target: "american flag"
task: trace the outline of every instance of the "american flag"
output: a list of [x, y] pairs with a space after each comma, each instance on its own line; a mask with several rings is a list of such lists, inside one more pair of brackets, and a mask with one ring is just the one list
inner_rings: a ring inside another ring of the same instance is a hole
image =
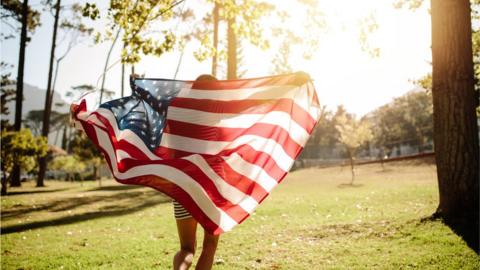
[[114, 177], [119, 183], [149, 186], [175, 199], [209, 232], [216, 235], [230, 230], [245, 220], [255, 209], [284, 178], [305, 145], [319, 117], [320, 111], [318, 98], [310, 78], [304, 72], [285, 75], [259, 78], [221, 81], [187, 81], [141, 78], [131, 79], [132, 95], [101, 104], [97, 109], [88, 110], [87, 99], [82, 99], [74, 107], [72, 115], [75, 122], [102, 151]]

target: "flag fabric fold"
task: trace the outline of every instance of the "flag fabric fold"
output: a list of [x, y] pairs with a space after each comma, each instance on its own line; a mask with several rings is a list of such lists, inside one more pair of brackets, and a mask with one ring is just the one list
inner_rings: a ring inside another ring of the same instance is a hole
[[141, 78], [131, 79], [132, 95], [100, 104], [98, 108], [88, 109], [87, 99], [82, 99], [73, 107], [72, 116], [76, 126], [84, 131], [103, 153], [114, 178], [120, 183], [149, 186], [175, 199], [209, 232], [216, 235], [230, 230], [245, 220], [266, 197], [284, 178], [305, 145], [319, 117], [320, 111], [318, 98], [310, 78], [304, 72], [284, 75], [250, 79], [218, 81], [185, 81]]

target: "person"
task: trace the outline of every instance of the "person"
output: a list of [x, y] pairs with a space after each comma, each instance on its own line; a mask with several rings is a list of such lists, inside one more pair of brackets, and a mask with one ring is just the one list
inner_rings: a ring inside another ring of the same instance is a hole
[[[173, 259], [173, 266], [174, 270], [184, 270], [189, 269], [193, 262], [194, 255], [196, 251], [196, 237], [197, 221], [177, 202], [173, 200], [174, 213], [176, 220], [177, 228], [180, 244], [180, 250], [175, 255]], [[213, 235], [204, 230], [204, 235], [201, 253], [195, 268], [197, 270], [208, 270], [212, 268], [214, 258], [219, 240], [219, 235]], [[210, 75], [201, 75], [195, 81], [210, 81], [217, 80], [216, 78]]]
[[[176, 270], [185, 270], [189, 268], [193, 262], [194, 255], [196, 251], [196, 239], [197, 221], [191, 216], [189, 212], [182, 207], [183, 206], [173, 199], [174, 214], [176, 221], [177, 228], [180, 245], [180, 250], [175, 255], [173, 259], [173, 268]], [[196, 265], [196, 269], [203, 270], [207, 270], [212, 268], [213, 262], [219, 239], [219, 236], [211, 234], [204, 230], [204, 235], [201, 255], [198, 260]], [[210, 75], [200, 75], [195, 81], [214, 81], [218, 79]], [[75, 106], [73, 103], [70, 107], [70, 114], [72, 117]], [[130, 76], [139, 76], [134, 74]], [[73, 122], [71, 118], [71, 125]]]

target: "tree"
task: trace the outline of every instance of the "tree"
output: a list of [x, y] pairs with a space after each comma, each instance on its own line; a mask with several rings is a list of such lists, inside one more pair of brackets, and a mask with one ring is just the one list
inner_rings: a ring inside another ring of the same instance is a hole
[[[42, 133], [42, 123], [44, 112], [44, 110], [32, 110], [28, 112], [28, 113], [24, 120], [23, 120], [25, 127], [29, 128], [34, 136], [40, 136]], [[51, 121], [49, 121], [49, 126], [50, 124], [49, 130], [53, 128], [57, 130], [61, 128], [61, 124], [67, 122], [64, 120], [69, 118], [67, 113], [60, 113], [56, 111], [51, 111]]]
[[[31, 31], [32, 33], [39, 24], [39, 13], [32, 10], [28, 4], [28, 0], [24, 0], [23, 3], [13, 0], [8, 0], [6, 1], [2, 1], [2, 7], [7, 11], [5, 18], [2, 18], [6, 25], [11, 25], [5, 21], [9, 18], [13, 18], [21, 23], [20, 36], [19, 55], [16, 85], [16, 90], [15, 99], [16, 103], [15, 110], [15, 116], [14, 129], [17, 131], [21, 130], [23, 94], [25, 55], [26, 46], [29, 39], [26, 32]], [[13, 171], [13, 175], [11, 178], [11, 184], [14, 186], [20, 186], [20, 168], [16, 165]], [[10, 37], [3, 37], [6, 39]]]
[[[73, 180], [75, 174], [79, 174], [83, 172], [84, 171], [86, 167], [84, 162], [83, 162], [75, 156], [73, 155], [68, 155], [64, 156], [58, 156], [54, 158], [52, 163], [50, 164], [49, 168], [55, 170], [60, 170], [65, 172], [66, 174], [66, 179], [64, 180]], [[81, 181], [83, 186], [83, 177], [80, 176]]]
[[98, 170], [100, 166], [104, 161], [104, 157], [97, 147], [83, 132], [77, 131], [76, 134], [71, 143], [71, 148], [76, 157], [80, 160], [92, 166], [93, 168], [93, 176], [94, 180], [99, 180], [99, 186], [101, 186], [101, 177], [98, 177]]
[[[15, 100], [15, 89], [11, 87], [16, 83], [11, 77], [10, 69], [14, 66], [8, 64], [2, 61], [0, 65], [2, 74], [1, 75], [0, 87], [1, 93], [1, 101], [0, 114], [6, 116], [10, 113], [6, 105], [11, 101]], [[1, 131], [13, 129], [13, 126], [5, 119], [1, 119]]]
[[405, 144], [418, 147], [419, 152], [423, 151], [426, 143], [433, 140], [433, 109], [431, 93], [427, 91], [418, 89], [407, 93], [400, 97], [396, 98], [391, 102], [378, 108], [369, 115], [370, 121], [374, 123], [373, 134], [373, 142], [383, 150], [390, 154], [394, 147], [400, 145]]
[[[110, 2], [110, 6], [106, 15], [108, 22], [105, 33], [96, 32], [94, 41], [99, 42], [111, 40], [112, 44], [107, 53], [100, 91], [100, 103], [102, 103], [106, 74], [109, 68], [109, 60], [114, 47], [122, 32], [123, 32], [122, 39], [123, 46], [121, 54], [121, 59], [122, 63], [134, 64], [139, 62], [142, 54], [160, 56], [166, 52], [172, 50], [175, 44], [175, 36], [172, 32], [165, 29], [161, 31], [161, 35], [150, 32], [150, 26], [159, 20], [165, 21], [171, 18], [173, 14], [172, 8], [186, 0], [180, 0], [176, 1], [170, 0], [153, 1], [149, 0], [140, 0], [132, 1], [114, 0]], [[101, 17], [100, 12], [96, 5], [91, 3], [86, 3], [83, 10], [83, 15], [94, 20]]]
[[[1, 22], [6, 26], [13, 32], [8, 33], [7, 28], [2, 28], [2, 33], [0, 33], [0, 39], [4, 40], [14, 38], [16, 33], [21, 31], [22, 25], [23, 11], [23, 5], [27, 4], [28, 8], [27, 25], [27, 31], [34, 32], [37, 27], [41, 25], [40, 20], [40, 12], [34, 9], [26, 3], [18, 0], [3, 0], [1, 2], [2, 10]], [[16, 23], [12, 24], [12, 22], [16, 22], [20, 25], [18, 27]], [[30, 40], [27, 36], [27, 42]]]
[[[53, 66], [55, 57], [55, 53], [57, 38], [56, 40], [57, 35], [58, 25], [60, 13], [60, 9], [61, 0], [57, 0], [55, 7], [55, 13], [53, 31], [50, 58], [48, 77], [47, 87], [46, 92], [44, 111], [42, 125], [42, 135], [48, 138], [49, 130], [49, 123], [50, 119], [51, 107], [50, 100], [51, 92], [53, 92], [52, 86], [52, 82]], [[39, 160], [39, 172], [36, 187], [44, 187], [44, 177], [46, 172], [47, 166], [47, 162], [46, 158], [42, 157]]]
[[[21, 121], [23, 97], [23, 80], [24, 74], [25, 52], [26, 46], [29, 39], [27, 35], [27, 31], [33, 32], [40, 23], [40, 13], [32, 9], [28, 4], [28, 0], [22, 2], [15, 0], [7, 0], [2, 2], [2, 7], [5, 12], [2, 16], [2, 22], [6, 25], [10, 26], [13, 31], [18, 32], [17, 28], [8, 22], [9, 19], [13, 19], [20, 23], [20, 35], [19, 58], [16, 85], [17, 83], [16, 93], [16, 97], [15, 122], [14, 127], [17, 132], [21, 127]], [[6, 39], [14, 37], [12, 35], [4, 36], [3, 30], [2, 33], [2, 38]]]
[[435, 215], [443, 218], [447, 224], [462, 224], [467, 228], [464, 237], [478, 251], [479, 201], [479, 142], [477, 120], [475, 111], [479, 100], [478, 94], [475, 89], [472, 48], [472, 29], [470, 4], [468, 0], [431, 0], [432, 34], [432, 90], [433, 102], [434, 136], [440, 201]]
[[[205, 13], [203, 20], [203, 24], [199, 24], [192, 30], [191, 35], [197, 39], [201, 45], [194, 55], [198, 61], [204, 61], [212, 56], [212, 72], [218, 73], [218, 65], [220, 61], [226, 60], [227, 64], [227, 79], [233, 79], [238, 77], [238, 50], [241, 46], [241, 42], [247, 41], [253, 45], [262, 49], [267, 49], [269, 46], [269, 42], [264, 36], [264, 29], [259, 19], [270, 14], [274, 6], [263, 1], [247, 0], [238, 1], [232, 0], [225, 1], [215, 0], [207, 0], [213, 4], [212, 12]], [[218, 31], [218, 25], [222, 22], [227, 22], [227, 34], [225, 39], [220, 39], [216, 31]], [[226, 49], [219, 46], [222, 45], [222, 41], [226, 41]], [[218, 12], [218, 20], [215, 14]], [[213, 39], [209, 37], [213, 34]]]
[[8, 178], [11, 178], [14, 167], [16, 165], [28, 172], [36, 167], [36, 158], [46, 156], [48, 148], [46, 140], [44, 137], [34, 137], [31, 133], [29, 129], [22, 129], [19, 131], [2, 131], [1, 136], [2, 145], [1, 150], [1, 168], [3, 173], [1, 182], [2, 184], [1, 194], [4, 195], [7, 193], [7, 186]]
[[371, 140], [372, 136], [371, 130], [369, 122], [364, 119], [357, 120], [354, 116], [349, 116], [345, 114], [338, 118], [336, 128], [340, 134], [339, 141], [345, 145], [350, 162], [351, 172], [352, 177], [351, 180], [350, 185], [354, 185], [353, 184], [355, 177], [354, 161], [355, 159], [357, 149], [367, 141]]

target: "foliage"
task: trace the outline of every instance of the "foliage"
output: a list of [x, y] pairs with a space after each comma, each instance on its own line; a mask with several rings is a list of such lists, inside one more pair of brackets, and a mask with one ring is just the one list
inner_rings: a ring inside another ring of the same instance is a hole
[[[82, 38], [91, 36], [93, 32], [93, 28], [87, 26], [83, 21], [83, 7], [77, 3], [73, 4], [65, 7], [61, 7], [61, 12], [62, 16], [59, 23], [59, 28], [62, 35], [56, 45], [58, 48], [63, 42], [67, 41], [67, 45], [65, 51], [60, 54], [60, 57], [57, 56], [56, 71], [57, 73], [59, 62], [65, 58], [66, 56], [74, 46], [83, 41]], [[55, 83], [52, 88], [55, 89]], [[55, 7], [51, 7], [52, 11]], [[56, 79], [56, 74], [55, 76], [54, 82]]]
[[101, 164], [103, 164], [104, 160], [103, 154], [99, 150], [95, 144], [83, 133], [81, 131], [77, 131], [74, 137], [70, 143], [70, 147], [75, 155], [79, 160], [84, 162], [94, 167], [94, 178], [97, 178], [96, 172]]
[[[194, 38], [200, 42], [200, 47], [194, 53], [195, 58], [199, 61], [204, 61], [216, 55], [219, 61], [226, 61], [227, 57], [226, 46], [226, 39], [219, 38], [219, 44], [224, 46], [218, 46], [217, 51], [213, 42], [213, 5], [217, 4], [219, 8], [219, 23], [228, 21], [230, 19], [234, 19], [233, 29], [238, 43], [236, 48], [242, 48], [245, 41], [264, 50], [268, 49], [270, 46], [269, 40], [264, 36], [264, 28], [261, 19], [269, 14], [274, 10], [274, 6], [264, 1], [248, 0], [207, 0], [212, 6], [211, 11], [203, 15], [200, 23], [196, 23], [193, 29], [184, 36], [188, 39]], [[242, 74], [237, 74], [240, 78]], [[239, 66], [241, 63], [237, 63]]]
[[324, 146], [328, 146], [332, 147], [338, 142], [338, 138], [340, 135], [335, 126], [339, 124], [338, 119], [343, 116], [348, 114], [345, 109], [342, 105], [339, 105], [335, 112], [327, 110], [325, 106], [322, 109], [321, 116], [312, 134], [311, 140], [309, 139], [308, 143]]
[[[275, 37], [281, 40], [279, 47], [278, 45], [278, 50], [272, 62], [273, 66], [273, 72], [276, 74], [282, 74], [289, 73], [293, 71], [290, 61], [290, 57], [292, 53], [292, 47], [297, 45], [302, 44], [302, 39], [294, 33], [295, 32], [287, 28], [279, 27], [272, 30], [274, 37]], [[287, 17], [286, 13], [284, 13]]]
[[325, 19], [325, 15], [320, 8], [318, 0], [298, 0], [298, 8], [302, 10], [302, 13], [306, 14], [301, 24], [302, 29], [297, 29], [295, 23], [293, 22], [288, 10], [281, 9], [281, 6], [278, 6], [274, 16], [279, 19], [279, 24], [272, 26], [272, 36], [277, 40], [276, 53], [272, 61], [274, 74], [279, 74], [288, 73], [293, 71], [290, 61], [290, 58], [296, 46], [302, 46], [301, 52], [304, 59], [309, 60], [318, 49], [321, 37], [319, 31], [326, 30], [328, 26]]
[[413, 10], [417, 9], [421, 7], [424, 1], [425, 0], [396, 0], [394, 3], [394, 7], [399, 9], [402, 8], [407, 8]]
[[[16, 94], [16, 89], [11, 87], [17, 82], [11, 78], [11, 74], [10, 70], [13, 66], [2, 61], [0, 65], [1, 69], [1, 76], [0, 87], [1, 95], [0, 114], [6, 116], [10, 113], [6, 105], [11, 101], [15, 100]], [[7, 130], [12, 128], [12, 125], [5, 119], [1, 119], [1, 130]]]
[[374, 142], [377, 146], [385, 148], [388, 154], [396, 145], [406, 144], [414, 146], [421, 146], [433, 140], [433, 109], [431, 93], [423, 90], [415, 90], [393, 100], [394, 101], [379, 108], [369, 115], [370, 120], [373, 124]]
[[[12, 19], [21, 25], [22, 21], [23, 6], [23, 1], [15, 0], [1, 0], [2, 12], [1, 19], [3, 26], [8, 26], [15, 32], [20, 32], [20, 27], [9, 24]], [[28, 8], [27, 30], [33, 33], [36, 28], [41, 25], [40, 20], [40, 12], [33, 9], [30, 5]], [[7, 35], [4, 31], [2, 28], [1, 39], [10, 39], [16, 36], [13, 34]]]
[[354, 116], [349, 116], [343, 115], [337, 119], [338, 123], [336, 126], [336, 128], [341, 136], [337, 139], [343, 144], [344, 144], [352, 158], [354, 157], [356, 149], [357, 149], [366, 142], [372, 139], [371, 126], [369, 122], [364, 119], [357, 120]]
[[370, 34], [378, 30], [379, 26], [376, 20], [376, 15], [372, 12], [361, 20], [359, 24], [360, 26], [359, 39], [362, 51], [367, 52], [372, 58], [381, 56], [380, 55], [380, 49], [375, 47], [372, 47], [370, 43], [369, 42], [369, 38]]
[[340, 135], [339, 140], [346, 147], [350, 162], [351, 168], [351, 174], [352, 176], [350, 184], [353, 184], [355, 177], [354, 161], [356, 154], [357, 149], [362, 145], [368, 141], [372, 140], [372, 135], [370, 123], [365, 119], [356, 119], [354, 115], [341, 114], [337, 119], [338, 123], [335, 127], [338, 131]]
[[18, 165], [26, 171], [28, 172], [33, 170], [36, 165], [36, 158], [46, 156], [48, 148], [47, 142], [45, 137], [34, 137], [29, 129], [22, 129], [18, 132], [12, 131], [3, 131], [1, 134], [1, 140], [2, 144], [1, 149], [1, 162], [2, 172], [10, 173], [14, 166], [14, 165]]
[[67, 175], [67, 179], [69, 178], [71, 174], [81, 173], [82, 172], [86, 169], [86, 167], [85, 163], [81, 161], [81, 160], [73, 155], [67, 155], [65, 156], [58, 156], [54, 158], [52, 163], [49, 166], [50, 169], [63, 171], [68, 174]]
[[119, 0], [112, 0], [106, 14], [102, 14], [94, 3], [87, 3], [83, 9], [83, 16], [87, 17], [94, 20], [104, 16], [108, 20], [108, 24], [104, 33], [96, 32], [95, 39], [96, 43], [108, 40], [116, 40], [120, 31], [123, 31], [122, 41], [123, 45], [122, 54], [122, 63], [135, 63], [139, 62], [141, 58], [141, 54], [159, 56], [168, 51], [172, 50], [175, 43], [175, 36], [171, 31], [165, 30], [160, 30], [161, 36], [157, 30], [150, 29], [151, 25], [155, 24], [159, 21], [164, 22], [170, 19], [173, 14], [172, 8], [185, 0], [180, 0], [176, 2], [172, 0], [162, 0], [158, 1], [146, 0], [127, 1]]
[[426, 90], [426, 91], [431, 93], [432, 89], [432, 75], [433, 74], [429, 73], [428, 74], [424, 76], [419, 79], [415, 80], [413, 80], [413, 83], [418, 86], [421, 87]]
[[[44, 110], [32, 110], [28, 112], [26, 117], [23, 121], [25, 126], [30, 129], [33, 135], [37, 136], [41, 134], [42, 125]], [[50, 118], [50, 128], [56, 130], [61, 129], [63, 125], [68, 124], [69, 118], [69, 113], [60, 113], [56, 111], [51, 111]]]

